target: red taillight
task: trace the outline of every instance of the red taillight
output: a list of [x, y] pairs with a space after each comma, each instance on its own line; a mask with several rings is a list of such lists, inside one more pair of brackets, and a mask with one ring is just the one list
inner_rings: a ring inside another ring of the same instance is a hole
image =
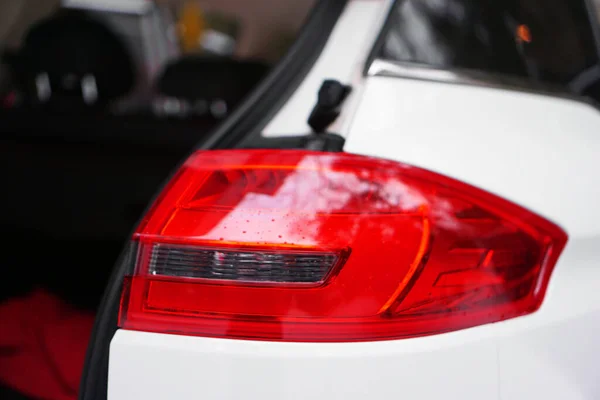
[[297, 341], [358, 341], [390, 339], [428, 335], [499, 321], [533, 312], [541, 305], [552, 268], [568, 238], [560, 228], [520, 207], [460, 182], [423, 170], [398, 163], [349, 154], [333, 154], [303, 151], [230, 150], [197, 152], [184, 165], [150, 211], [132, 239], [139, 246], [134, 276], [127, 278], [121, 305], [120, 326], [126, 329], [228, 338]]

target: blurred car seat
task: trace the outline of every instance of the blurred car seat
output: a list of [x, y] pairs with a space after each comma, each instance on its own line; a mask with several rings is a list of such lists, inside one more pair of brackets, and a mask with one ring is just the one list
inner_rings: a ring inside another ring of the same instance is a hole
[[8, 59], [12, 74], [18, 87], [24, 92], [27, 105], [50, 109], [55, 112], [80, 112], [87, 109], [102, 109], [114, 100], [131, 90], [135, 82], [135, 72], [132, 58], [126, 46], [119, 37], [100, 21], [94, 19], [79, 10], [61, 10], [52, 16], [41, 21], [33, 26], [28, 33], [21, 48]]

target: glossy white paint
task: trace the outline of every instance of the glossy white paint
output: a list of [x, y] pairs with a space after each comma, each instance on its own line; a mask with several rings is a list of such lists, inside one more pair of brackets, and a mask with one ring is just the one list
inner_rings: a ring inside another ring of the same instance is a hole
[[[405, 398], [436, 399], [443, 393], [449, 398], [484, 399], [497, 393], [497, 356], [495, 347], [489, 343], [468, 340], [463, 344], [461, 339], [453, 341], [443, 337], [429, 341], [425, 340], [351, 344], [312, 344], [236, 341], [137, 333], [120, 331], [112, 342], [109, 384], [109, 399], [208, 399], [237, 400], [241, 398], [254, 399], [296, 399], [351, 400]], [[472, 382], [464, 385], [464, 372], [457, 368], [458, 362], [470, 371]]]
[[[554, 271], [544, 303], [539, 311], [529, 316], [442, 335], [406, 340], [336, 344], [281, 343], [214, 339], [123, 331], [118, 331], [111, 344], [109, 376], [109, 400], [142, 399], [339, 399], [487, 399], [510, 400], [526, 399], [587, 400], [600, 398], [596, 366], [600, 353], [600, 291], [596, 290], [600, 281], [600, 189], [600, 167], [596, 157], [600, 152], [600, 112], [582, 103], [537, 95], [492, 89], [392, 78], [372, 77], [362, 81], [357, 77], [355, 97], [347, 108], [337, 131], [347, 136], [345, 151], [398, 160], [447, 175], [487, 190], [526, 207], [564, 227], [570, 239]], [[340, 46], [353, 47], [360, 29], [368, 36], [373, 27], [359, 24], [358, 10], [364, 11], [372, 7], [365, 0], [350, 4], [311, 76], [269, 126], [265, 134], [298, 134], [306, 119], [323, 76], [334, 70], [347, 77], [362, 69], [362, 65], [350, 67], [327, 54]], [[366, 48], [350, 57], [361, 61], [366, 55]], [[371, 18], [383, 10], [371, 11]]]
[[[345, 151], [396, 160], [444, 174], [486, 190], [526, 207], [562, 226], [569, 235], [569, 242], [556, 267], [542, 308], [533, 316], [490, 326], [497, 347], [500, 399], [542, 398], [547, 399], [594, 399], [600, 397], [600, 386], [596, 378], [595, 365], [600, 354], [600, 347], [595, 334], [600, 327], [600, 292], [596, 289], [600, 278], [600, 188], [600, 162], [597, 156], [600, 152], [600, 112], [589, 105], [570, 100], [498, 89], [447, 84], [397, 78], [369, 77], [366, 82], [362, 97], [346, 142]], [[500, 337], [505, 328], [512, 332], [506, 337]], [[524, 323], [529, 329], [518, 329]]]
[[344, 151], [394, 159], [445, 174], [510, 199], [551, 219], [569, 230], [569, 235], [587, 236], [599, 233], [600, 208], [596, 206], [600, 200], [600, 176], [598, 156], [600, 152], [600, 112], [589, 105], [566, 99], [505, 90], [395, 78], [371, 77], [367, 83], [345, 145]]
[[[350, 110], [359, 98], [359, 89], [362, 79], [362, 72], [366, 58], [377, 35], [391, 5], [391, 0], [353, 0], [348, 3], [320, 56], [306, 78], [292, 96], [264, 129], [263, 135], [269, 137], [298, 135], [311, 133], [311, 129], [306, 122], [316, 102], [318, 90], [325, 79], [335, 79], [353, 86], [353, 91], [345, 102], [345, 108]], [[352, 113], [346, 113], [330, 128], [336, 131], [344, 124], [345, 116]]]

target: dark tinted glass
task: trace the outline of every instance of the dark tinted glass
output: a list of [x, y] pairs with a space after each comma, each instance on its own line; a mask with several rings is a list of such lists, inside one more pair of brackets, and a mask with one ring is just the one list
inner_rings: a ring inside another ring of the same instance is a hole
[[544, 83], [567, 84], [586, 70], [598, 63], [598, 56], [589, 16], [583, 0], [399, 0], [392, 13], [385, 40], [378, 57], [389, 60], [418, 63], [445, 69], [465, 68], [512, 75]]

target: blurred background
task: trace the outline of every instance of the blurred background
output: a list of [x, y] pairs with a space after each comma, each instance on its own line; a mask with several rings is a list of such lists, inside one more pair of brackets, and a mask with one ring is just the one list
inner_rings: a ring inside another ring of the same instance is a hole
[[[293, 40], [314, 0], [283, 1], [269, 0], [245, 1], [241, 0], [207, 1], [159, 0], [153, 2], [142, 0], [4, 0], [0, 4], [0, 40], [3, 50], [3, 65], [0, 77], [4, 108], [32, 105], [42, 106], [46, 97], [56, 111], [65, 111], [76, 104], [54, 104], [59, 96], [65, 96], [69, 90], [83, 92], [83, 99], [89, 107], [96, 105], [96, 109], [118, 98], [118, 104], [112, 106], [112, 111], [121, 114], [151, 112], [182, 117], [211, 115], [222, 118], [224, 103], [204, 104], [205, 98], [192, 99], [191, 93], [180, 93], [183, 89], [176, 86], [169, 75], [187, 73], [189, 78], [205, 77], [213, 71], [202, 71], [190, 65], [205, 62], [208, 56], [233, 58], [256, 64], [239, 67], [241, 71], [247, 72], [246, 85], [259, 78], [266, 68], [281, 57]], [[54, 82], [61, 68], [74, 70], [70, 82]], [[38, 72], [35, 89], [23, 87], [31, 77], [26, 75], [32, 71]], [[112, 60], [120, 50], [119, 65], [102, 64], [101, 60]], [[102, 43], [102, 49], [87, 48], [85, 43]], [[36, 99], [30, 98], [28, 90], [36, 89]], [[89, 72], [87, 77], [76, 76], [83, 71]], [[47, 87], [54, 88], [57, 93], [47, 93]], [[89, 65], [81, 65], [84, 57]], [[111, 82], [107, 82], [106, 76], [112, 76]], [[173, 93], [177, 101], [168, 95]]]
[[[112, 267], [138, 219], [171, 171], [204, 135], [223, 121], [289, 50], [316, 0], [0, 0], [0, 232], [2, 277], [0, 281], [0, 399], [75, 399], [88, 338], [96, 311]], [[522, 78], [532, 82], [564, 85], [580, 74], [582, 90], [568, 90], [600, 101], [598, 55], [584, 0], [422, 0], [402, 2], [380, 56], [385, 59], [451, 69], [457, 67]], [[530, 25], [506, 22], [508, 3], [532, 21]], [[487, 15], [494, 24], [472, 24], [471, 16]]]

